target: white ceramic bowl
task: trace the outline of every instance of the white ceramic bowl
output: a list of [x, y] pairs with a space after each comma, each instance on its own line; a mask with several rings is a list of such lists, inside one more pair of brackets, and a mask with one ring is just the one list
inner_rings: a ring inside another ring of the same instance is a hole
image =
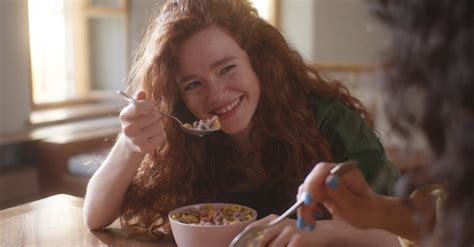
[[216, 209], [220, 209], [226, 206], [235, 205], [238, 204], [218, 203], [204, 203], [191, 205], [178, 208], [170, 212], [168, 216], [175, 241], [179, 247], [227, 247], [235, 236], [245, 229], [245, 227], [256, 220], [257, 212], [253, 209], [245, 206], [239, 205], [238, 206], [249, 208], [252, 213], [252, 217], [249, 219], [238, 223], [225, 225], [200, 225], [183, 223], [177, 220], [172, 219], [171, 215], [184, 212], [190, 208], [195, 208], [197, 209], [205, 205], [209, 205]]

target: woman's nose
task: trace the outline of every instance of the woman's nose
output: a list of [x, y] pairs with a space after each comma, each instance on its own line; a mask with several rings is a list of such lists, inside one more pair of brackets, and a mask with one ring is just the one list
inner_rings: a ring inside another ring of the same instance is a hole
[[207, 95], [208, 101], [213, 102], [220, 102], [224, 94], [223, 93], [224, 88], [222, 84], [217, 81], [210, 81], [208, 84], [208, 90]]

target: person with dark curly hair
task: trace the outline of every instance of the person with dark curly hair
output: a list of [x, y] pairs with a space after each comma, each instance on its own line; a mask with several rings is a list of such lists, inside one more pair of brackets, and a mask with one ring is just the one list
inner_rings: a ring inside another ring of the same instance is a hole
[[[427, 163], [403, 175], [399, 181], [400, 197], [389, 197], [380, 195], [371, 190], [359, 169], [350, 169], [340, 175], [331, 174], [336, 163], [319, 163], [299, 188], [299, 196], [307, 198], [307, 203], [300, 208], [298, 213], [301, 225], [314, 224], [313, 212], [319, 208], [314, 203], [323, 203], [334, 216], [360, 228], [380, 228], [399, 235], [401, 246], [474, 246], [474, 102], [472, 94], [474, 93], [474, 2], [470, 0], [379, 0], [373, 4], [376, 16], [391, 29], [393, 37], [393, 46], [386, 64], [386, 75], [387, 109], [394, 129], [407, 139], [420, 129], [430, 146], [433, 157]], [[320, 235], [301, 232], [287, 237], [285, 241], [294, 245], [308, 246], [313, 243], [317, 243]], [[415, 106], [411, 105], [411, 97], [418, 97], [423, 104]]]
[[[166, 2], [159, 15], [150, 26], [131, 71], [129, 92], [134, 95], [137, 102], [124, 107], [120, 115], [123, 131], [107, 158], [89, 182], [84, 205], [84, 215], [87, 226], [92, 229], [105, 227], [119, 217], [125, 229], [157, 235], [169, 234], [167, 215], [171, 210], [184, 205], [205, 202], [225, 202], [242, 204], [256, 209], [260, 217], [284, 212], [294, 201], [298, 186], [318, 162], [328, 160], [336, 162], [352, 159], [360, 161], [365, 179], [378, 191], [384, 189], [376, 183], [378, 174], [390, 166], [383, 147], [374, 131], [371, 117], [358, 100], [350, 95], [347, 89], [339, 82], [326, 79], [303, 61], [302, 56], [290, 46], [278, 30], [260, 18], [249, 2], [241, 0], [172, 0]], [[186, 123], [218, 116], [221, 126], [221, 131], [203, 137], [188, 135], [173, 121], [159, 114], [157, 110], [175, 115]]]

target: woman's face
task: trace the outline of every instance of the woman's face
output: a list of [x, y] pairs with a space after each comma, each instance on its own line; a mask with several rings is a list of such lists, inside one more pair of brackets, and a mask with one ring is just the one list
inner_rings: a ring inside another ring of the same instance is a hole
[[248, 129], [260, 97], [260, 83], [252, 67], [247, 53], [241, 49], [232, 36], [216, 25], [212, 25], [193, 35], [182, 43], [179, 49], [178, 60], [177, 82], [182, 97], [188, 109], [199, 119], [207, 119], [215, 115], [219, 116], [222, 131], [231, 135], [238, 134]]

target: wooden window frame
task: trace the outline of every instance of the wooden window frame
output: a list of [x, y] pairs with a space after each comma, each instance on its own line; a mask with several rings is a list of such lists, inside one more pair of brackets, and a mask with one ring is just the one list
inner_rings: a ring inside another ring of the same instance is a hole
[[[109, 100], [115, 97], [114, 92], [106, 90], [99, 90], [91, 91], [90, 88], [91, 85], [90, 72], [88, 65], [89, 58], [88, 55], [90, 50], [88, 40], [88, 23], [89, 18], [96, 18], [116, 16], [122, 17], [122, 24], [125, 31], [124, 42], [127, 55], [128, 53], [129, 41], [128, 32], [129, 28], [128, 23], [129, 0], [117, 0], [120, 7], [106, 7], [94, 6], [90, 0], [82, 0], [80, 5], [73, 12], [74, 18], [80, 21], [75, 21], [73, 37], [76, 40], [83, 40], [80, 42], [74, 42], [75, 75], [81, 76], [75, 84], [76, 90], [81, 96], [74, 97], [61, 101], [55, 102], [35, 103], [33, 99], [33, 81], [29, 84], [30, 94], [30, 104], [33, 111], [61, 108], [83, 104], [98, 103]], [[130, 66], [129, 56], [125, 57], [127, 66]]]

